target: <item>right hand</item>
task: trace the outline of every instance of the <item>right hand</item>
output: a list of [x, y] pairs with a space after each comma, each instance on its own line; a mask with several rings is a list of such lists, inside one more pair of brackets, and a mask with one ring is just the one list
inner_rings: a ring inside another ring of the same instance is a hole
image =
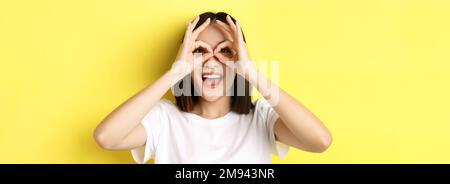
[[[198, 66], [203, 62], [203, 58], [210, 57], [203, 54], [212, 54], [213, 52], [208, 45], [204, 42], [200, 41], [196, 41], [199, 34], [209, 25], [211, 20], [208, 18], [204, 23], [194, 30], [195, 26], [199, 20], [198, 16], [194, 21], [189, 23], [186, 30], [183, 41], [178, 52], [176, 59], [172, 67], [172, 71], [183, 76], [190, 74], [194, 69], [194, 68]], [[194, 50], [199, 47], [209, 50], [205, 53], [193, 53]], [[202, 58], [196, 58], [200, 56]]]

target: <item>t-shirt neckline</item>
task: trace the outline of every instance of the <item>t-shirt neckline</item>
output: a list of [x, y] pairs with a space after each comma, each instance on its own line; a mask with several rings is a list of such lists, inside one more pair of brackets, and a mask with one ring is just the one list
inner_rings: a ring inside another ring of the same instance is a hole
[[211, 119], [205, 118], [201, 116], [194, 113], [188, 112], [184, 112], [184, 113], [193, 118], [200, 121], [201, 122], [210, 122], [214, 124], [216, 124], [222, 122], [227, 122], [224, 120], [230, 119], [230, 118], [234, 113], [233, 111], [229, 111], [229, 112], [222, 116], [217, 118]]

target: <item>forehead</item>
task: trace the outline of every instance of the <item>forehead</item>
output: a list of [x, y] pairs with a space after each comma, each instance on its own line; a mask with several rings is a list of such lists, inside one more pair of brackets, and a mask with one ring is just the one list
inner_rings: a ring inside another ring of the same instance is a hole
[[200, 40], [207, 43], [212, 47], [214, 47], [218, 45], [221, 42], [225, 40], [232, 40], [230, 35], [227, 33], [220, 27], [216, 24], [214, 23], [208, 26], [198, 35], [197, 40]]

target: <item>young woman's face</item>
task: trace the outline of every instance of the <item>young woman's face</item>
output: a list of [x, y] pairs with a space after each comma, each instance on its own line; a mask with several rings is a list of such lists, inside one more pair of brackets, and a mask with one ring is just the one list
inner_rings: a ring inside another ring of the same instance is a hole
[[235, 76], [235, 72], [229, 68], [228, 69], [224, 63], [226, 61], [235, 61], [236, 57], [235, 51], [232, 50], [232, 37], [219, 26], [215, 23], [211, 23], [206, 29], [199, 34], [197, 40], [206, 43], [203, 45], [209, 46], [209, 48], [198, 47], [193, 51], [196, 53], [202, 53], [203, 57], [203, 62], [201, 66], [194, 69], [192, 75], [195, 89], [201, 90], [201, 96], [204, 100], [211, 101], [215, 101], [229, 93], [231, 89]]

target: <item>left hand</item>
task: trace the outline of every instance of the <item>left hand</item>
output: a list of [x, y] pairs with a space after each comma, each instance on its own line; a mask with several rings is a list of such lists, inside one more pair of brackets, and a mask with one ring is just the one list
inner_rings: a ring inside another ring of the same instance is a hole
[[248, 79], [248, 75], [252, 73], [252, 72], [257, 70], [249, 55], [246, 43], [243, 39], [243, 34], [240, 25], [238, 21], [237, 20], [235, 24], [229, 15], [226, 18], [228, 24], [225, 23], [219, 20], [216, 20], [216, 23], [220, 26], [231, 35], [233, 39], [232, 45], [233, 51], [234, 49], [237, 53], [236, 59], [235, 63], [225, 63], [228, 67], [236, 68], [237, 73], [242, 76]]

